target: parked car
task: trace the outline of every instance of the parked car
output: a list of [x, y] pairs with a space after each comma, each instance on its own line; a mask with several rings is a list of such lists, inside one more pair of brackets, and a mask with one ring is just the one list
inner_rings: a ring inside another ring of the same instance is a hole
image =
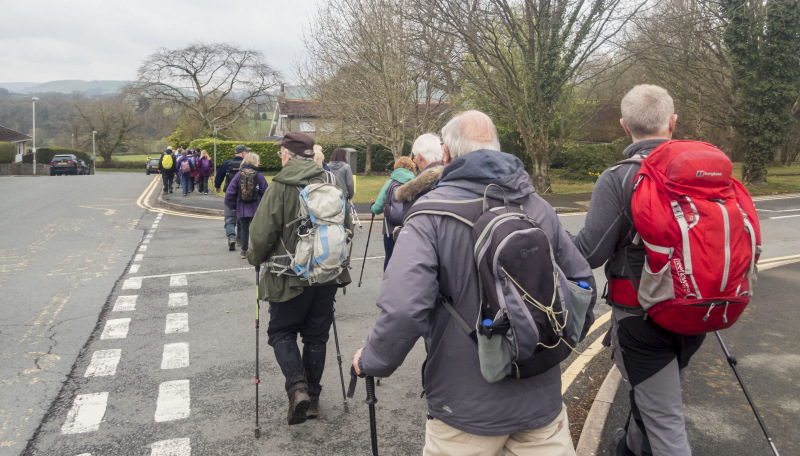
[[79, 164], [76, 156], [72, 154], [65, 154], [61, 155], [55, 155], [50, 163], [50, 175], [53, 176], [57, 174], [68, 174], [75, 175], [79, 174]]
[[78, 160], [79, 172], [79, 174], [84, 175], [90, 174], [89, 173], [89, 168], [86, 163], [82, 160]]
[[151, 158], [147, 161], [146, 166], [146, 174], [149, 175], [152, 173], [159, 173], [159, 169], [160, 157], [155, 157], [157, 158]]

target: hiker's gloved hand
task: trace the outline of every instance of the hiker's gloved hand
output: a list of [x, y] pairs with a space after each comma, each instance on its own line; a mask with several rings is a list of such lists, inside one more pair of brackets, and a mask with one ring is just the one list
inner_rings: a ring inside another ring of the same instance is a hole
[[363, 348], [359, 348], [355, 354], [353, 360], [353, 367], [357, 375], [361, 378], [367, 377], [366, 376], [366, 375], [362, 370], [360, 364], [360, 360]]

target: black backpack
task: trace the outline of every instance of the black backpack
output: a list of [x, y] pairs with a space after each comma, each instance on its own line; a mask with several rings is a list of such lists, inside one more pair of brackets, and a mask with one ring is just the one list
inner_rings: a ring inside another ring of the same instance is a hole
[[400, 181], [392, 180], [387, 190], [383, 208], [384, 219], [392, 225], [395, 226], [403, 225], [404, 205], [395, 198], [395, 191], [399, 186], [403, 185]]
[[451, 297], [440, 296], [439, 301], [477, 344], [482, 375], [489, 382], [496, 382], [506, 377], [527, 378], [545, 372], [567, 358], [579, 341], [587, 312], [593, 299], [592, 290], [586, 282], [567, 282], [569, 290], [564, 290], [560, 278], [563, 273], [554, 256], [551, 243], [545, 231], [519, 207], [488, 198], [484, 195], [482, 199], [473, 200], [433, 201], [423, 200], [415, 203], [405, 220], [420, 214], [428, 214], [451, 217], [472, 227], [475, 265], [479, 278], [480, 306], [475, 310], [475, 319], [471, 325], [455, 310]]
[[223, 191], [226, 191], [230, 183], [235, 176], [240, 170], [243, 159], [238, 156], [230, 161], [226, 170]]

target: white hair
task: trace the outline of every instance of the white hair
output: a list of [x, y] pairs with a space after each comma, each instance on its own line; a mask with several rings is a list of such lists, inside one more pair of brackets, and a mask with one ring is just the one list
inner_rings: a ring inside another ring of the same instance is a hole
[[250, 152], [245, 155], [242, 161], [240, 166], [250, 165], [258, 167], [260, 163], [260, 157], [258, 154]]
[[457, 115], [442, 128], [442, 140], [448, 147], [450, 157], [454, 159], [477, 150], [486, 149], [500, 151], [500, 146], [497, 131], [491, 119], [484, 113], [474, 110], [470, 110]]
[[633, 136], [638, 138], [657, 135], [668, 131], [670, 119], [674, 113], [673, 99], [665, 89], [659, 86], [642, 84], [636, 86], [625, 95], [621, 103], [621, 114], [625, 125]]
[[418, 137], [414, 142], [412, 148], [412, 154], [421, 156], [420, 157], [424, 160], [429, 163], [439, 162], [442, 161], [443, 155], [443, 150], [441, 142], [441, 138], [437, 135], [432, 133], [427, 133]]

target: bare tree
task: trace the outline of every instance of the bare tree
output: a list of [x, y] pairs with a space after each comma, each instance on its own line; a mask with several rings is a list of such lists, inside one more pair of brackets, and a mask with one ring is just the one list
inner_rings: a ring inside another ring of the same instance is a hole
[[457, 39], [464, 50], [465, 63], [461, 68], [461, 74], [468, 85], [468, 91], [490, 102], [495, 109], [491, 115], [516, 129], [532, 163], [531, 176], [535, 185], [544, 193], [550, 189], [549, 165], [556, 152], [550, 137], [551, 129], [558, 120], [564, 103], [570, 100], [565, 91], [594, 53], [605, 46], [644, 5], [644, 1], [630, 3], [618, 0], [416, 0], [419, 21], [442, 25], [437, 29]]
[[111, 161], [113, 153], [129, 143], [131, 139], [131, 133], [141, 125], [136, 118], [134, 109], [121, 96], [111, 100], [79, 100], [74, 103], [77, 118], [81, 120], [84, 126], [81, 137], [86, 138], [83, 142], [85, 147], [91, 150], [92, 131], [96, 131], [95, 138], [95, 144], [97, 152], [103, 159], [107, 163]]
[[131, 96], [161, 102], [174, 107], [178, 107], [195, 116], [208, 128], [219, 124], [224, 129], [237, 121], [248, 108], [257, 103], [267, 95], [267, 91], [276, 86], [281, 75], [269, 65], [260, 51], [244, 49], [225, 43], [196, 43], [181, 49], [160, 48], [143, 62], [138, 71], [138, 80], [125, 87], [125, 93]]
[[411, 135], [439, 128], [448, 114], [450, 104], [445, 102], [446, 92], [441, 71], [437, 72], [430, 63], [419, 59], [438, 44], [436, 40], [424, 41], [422, 31], [406, 20], [403, 10], [409, 2], [401, 0], [332, 0], [320, 7], [304, 37], [309, 58], [300, 70], [314, 98], [319, 101], [322, 112], [344, 137], [356, 138], [367, 143], [380, 143], [391, 149], [395, 159], [401, 155], [404, 145]]

